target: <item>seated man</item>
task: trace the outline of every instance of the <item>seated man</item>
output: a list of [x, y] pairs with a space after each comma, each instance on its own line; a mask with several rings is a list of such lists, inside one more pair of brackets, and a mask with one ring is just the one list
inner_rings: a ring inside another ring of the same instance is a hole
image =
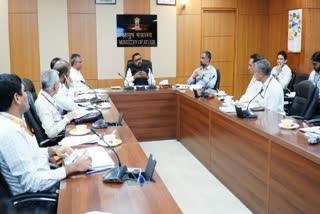
[[199, 85], [200, 85], [205, 89], [209, 88], [213, 89], [216, 84], [217, 78], [217, 73], [215, 68], [211, 65], [210, 66], [211, 57], [211, 53], [208, 51], [204, 51], [201, 53], [200, 60], [200, 65], [202, 66], [193, 71], [191, 77], [187, 80], [187, 84], [190, 85], [194, 84]]
[[313, 82], [315, 85], [316, 86], [320, 89], [320, 80], [319, 82], [320, 78], [320, 51], [318, 51], [314, 53], [311, 58], [312, 63], [313, 67], [313, 71], [310, 73], [309, 80]]
[[59, 82], [60, 80], [59, 88], [58, 92], [53, 97], [59, 107], [66, 111], [73, 111], [73, 110], [77, 109], [77, 106], [74, 102], [74, 90], [72, 82], [72, 80], [70, 77], [70, 66], [68, 62], [64, 60], [60, 60], [55, 63], [54, 70], [57, 70], [59, 73]]
[[282, 85], [283, 89], [287, 89], [289, 83], [292, 77], [292, 72], [288, 65], [286, 64], [287, 62], [287, 55], [285, 51], [279, 51], [277, 55], [277, 65], [273, 68], [271, 72], [275, 79], [276, 78], [278, 80], [281, 85]]
[[143, 60], [140, 54], [138, 53], [136, 53], [132, 55], [133, 66], [127, 70], [126, 78], [127, 82], [126, 80], [124, 83], [125, 86], [129, 86], [129, 83], [133, 83], [135, 85], [156, 85], [155, 78], [154, 80], [153, 74], [150, 68], [146, 66], [143, 65]]
[[283, 89], [281, 85], [271, 74], [271, 67], [270, 62], [264, 59], [256, 62], [255, 65], [254, 69], [256, 80], [261, 82], [262, 84], [262, 89], [260, 89], [261, 93], [256, 97], [254, 101], [260, 106], [265, 108], [279, 113], [284, 114], [284, 98]]
[[48, 161], [51, 156], [56, 155], [63, 157], [72, 152], [71, 147], [62, 147], [58, 146], [46, 148], [39, 148], [38, 144], [34, 135], [27, 127], [23, 119], [23, 114], [29, 109], [28, 98], [21, 80], [18, 76], [11, 74], [0, 74], [0, 124], [3, 124], [0, 130], [0, 168], [1, 172], [8, 184], [13, 195], [28, 192], [46, 191], [62, 179], [75, 172], [82, 172], [91, 169], [91, 160], [89, 156], [85, 155], [80, 156], [74, 163], [57, 169], [51, 170]]
[[57, 70], [48, 70], [41, 73], [41, 82], [42, 88], [39, 93], [37, 99], [35, 103], [36, 110], [45, 132], [49, 138], [53, 138], [57, 136], [61, 132], [64, 130], [66, 125], [76, 116], [72, 111], [67, 114], [62, 119], [61, 114], [62, 112], [57, 105], [54, 99], [53, 100], [54, 95], [58, 93], [59, 87], [59, 78]]
[[240, 103], [247, 103], [251, 101], [261, 89], [262, 86], [261, 82], [257, 81], [254, 74], [254, 64], [258, 61], [263, 59], [263, 56], [257, 53], [255, 53], [251, 55], [249, 60], [248, 69], [249, 72], [252, 76], [251, 80], [244, 95], [240, 98]]
[[86, 85], [81, 82], [82, 81], [86, 82], [82, 75], [80, 71], [82, 67], [82, 60], [80, 55], [78, 54], [72, 54], [70, 58], [71, 67], [70, 72], [70, 76], [73, 82], [73, 84], [75, 91], [85, 91], [89, 88]]

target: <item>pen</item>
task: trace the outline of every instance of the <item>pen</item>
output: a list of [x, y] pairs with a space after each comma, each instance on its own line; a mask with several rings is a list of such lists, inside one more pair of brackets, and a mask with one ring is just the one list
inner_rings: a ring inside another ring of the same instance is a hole
[[87, 175], [88, 175], [99, 172], [104, 171], [109, 168], [107, 167], [100, 167], [102, 168], [91, 169], [93, 170], [88, 170], [84, 173]]

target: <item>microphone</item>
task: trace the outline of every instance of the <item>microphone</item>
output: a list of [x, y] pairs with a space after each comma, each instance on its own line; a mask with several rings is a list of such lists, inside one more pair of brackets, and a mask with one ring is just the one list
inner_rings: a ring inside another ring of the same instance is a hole
[[119, 157], [117, 153], [111, 145], [103, 139], [97, 131], [93, 128], [90, 128], [91, 132], [99, 137], [99, 139], [103, 141], [108, 147], [109, 148], [113, 151], [116, 156], [118, 163], [118, 167], [115, 167], [108, 171], [103, 175], [103, 180], [104, 182], [123, 183], [123, 177], [125, 173], [127, 170], [127, 166], [122, 164]]
[[258, 95], [262, 93], [264, 89], [262, 87], [261, 89], [249, 102], [247, 106], [247, 107], [246, 111], [249, 112], [249, 106], [250, 104]]
[[[151, 84], [149, 85], [148, 85], [147, 89], [151, 90], [156, 89], [158, 88], [156, 86], [152, 84], [152, 80], [154, 78], [151, 78]], [[152, 73], [151, 68], [150, 71]], [[152, 76], [153, 76], [154, 75], [152, 75]]]
[[80, 80], [80, 82], [90, 88], [94, 93], [95, 97], [90, 100], [90, 101], [92, 104], [96, 103], [100, 103], [104, 101], [100, 99], [99, 99], [96, 93], [96, 91], [82, 80]]
[[124, 90], [134, 90], [134, 87], [130, 86], [129, 82], [124, 76], [119, 73], [117, 74], [124, 79], [128, 84], [128, 86], [124, 86]]

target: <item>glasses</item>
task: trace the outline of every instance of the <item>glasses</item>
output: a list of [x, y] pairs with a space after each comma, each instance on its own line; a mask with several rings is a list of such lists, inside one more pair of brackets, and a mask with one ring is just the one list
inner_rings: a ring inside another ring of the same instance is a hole
[[314, 62], [313, 60], [312, 65], [315, 66], [316, 66], [320, 64], [320, 62]]
[[138, 58], [138, 59], [133, 60], [136, 62], [142, 60], [142, 58]]

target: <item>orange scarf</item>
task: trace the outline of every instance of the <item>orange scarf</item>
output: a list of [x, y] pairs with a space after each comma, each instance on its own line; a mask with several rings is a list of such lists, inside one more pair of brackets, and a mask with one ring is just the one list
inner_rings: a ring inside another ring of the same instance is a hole
[[17, 124], [21, 126], [27, 131], [30, 136], [33, 136], [33, 132], [29, 129], [23, 121], [13, 118], [10, 117], [6, 115], [1, 114], [1, 112], [0, 115], [2, 115], [2, 116], [7, 118], [11, 120], [12, 122]]

